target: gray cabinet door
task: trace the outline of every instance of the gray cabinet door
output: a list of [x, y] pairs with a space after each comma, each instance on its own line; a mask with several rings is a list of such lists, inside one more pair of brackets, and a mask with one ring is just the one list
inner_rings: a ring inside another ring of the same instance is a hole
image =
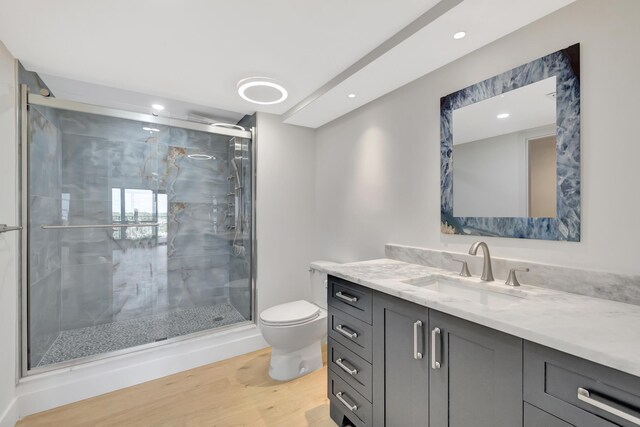
[[549, 414], [525, 402], [524, 407], [524, 427], [574, 427], [573, 425], [561, 420], [560, 419]]
[[[440, 366], [430, 370], [430, 427], [489, 427], [504, 426], [515, 427], [522, 426], [523, 419], [522, 372], [522, 340], [476, 324], [432, 310], [430, 310], [429, 326], [432, 338], [436, 344], [431, 364], [438, 362]], [[439, 333], [433, 333], [435, 328], [439, 328]]]
[[428, 309], [424, 307], [382, 294], [375, 293], [374, 298], [373, 327], [373, 425], [377, 427], [427, 427], [429, 423], [428, 409], [429, 405], [428, 325]]

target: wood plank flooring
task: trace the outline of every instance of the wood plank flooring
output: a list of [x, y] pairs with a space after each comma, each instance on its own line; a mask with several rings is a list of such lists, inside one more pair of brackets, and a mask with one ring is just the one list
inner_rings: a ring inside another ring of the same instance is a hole
[[318, 371], [289, 382], [276, 382], [268, 376], [270, 348], [173, 375], [26, 417], [18, 423], [17, 427], [53, 426], [68, 427], [91, 426], [171, 427], [194, 426], [221, 427], [337, 427], [329, 418], [329, 405], [326, 396], [327, 380], [326, 353], [324, 367]]

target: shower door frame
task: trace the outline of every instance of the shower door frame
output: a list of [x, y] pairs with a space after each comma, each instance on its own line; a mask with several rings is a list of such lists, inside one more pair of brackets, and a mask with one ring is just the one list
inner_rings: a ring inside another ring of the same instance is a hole
[[[133, 353], [189, 339], [256, 324], [257, 297], [256, 288], [257, 262], [256, 215], [256, 129], [242, 130], [237, 125], [219, 126], [117, 109], [38, 95], [29, 92], [28, 86], [22, 83], [19, 87], [19, 115], [18, 120], [20, 128], [18, 145], [20, 173], [20, 214], [22, 229], [20, 236], [20, 302], [18, 359], [20, 364], [20, 378], [27, 377], [109, 358], [116, 356]], [[232, 137], [240, 137], [251, 142], [251, 221], [250, 240], [252, 246], [250, 260], [250, 298], [251, 320], [170, 338], [162, 341], [149, 343], [114, 351], [84, 357], [41, 367], [28, 368], [28, 300], [29, 278], [29, 125], [28, 118], [29, 105], [35, 105], [98, 115], [167, 126]]]

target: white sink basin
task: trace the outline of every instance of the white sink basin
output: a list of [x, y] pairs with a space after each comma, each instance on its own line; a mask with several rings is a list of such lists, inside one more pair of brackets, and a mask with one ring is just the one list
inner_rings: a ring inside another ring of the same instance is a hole
[[444, 277], [431, 277], [429, 278], [406, 280], [405, 283], [424, 288], [433, 291], [448, 295], [486, 306], [503, 307], [511, 305], [522, 301], [525, 297], [524, 295], [520, 296], [512, 293], [504, 293], [491, 289], [484, 289], [479, 286], [488, 286], [483, 284], [466, 283], [462, 280]]

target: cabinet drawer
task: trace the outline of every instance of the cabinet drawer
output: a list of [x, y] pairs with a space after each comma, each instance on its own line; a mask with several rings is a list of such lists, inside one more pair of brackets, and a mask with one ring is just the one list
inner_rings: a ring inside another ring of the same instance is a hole
[[370, 401], [372, 398], [372, 389], [371, 385], [372, 377], [372, 365], [343, 346], [331, 339], [328, 340], [328, 365], [330, 369], [362, 395]]
[[525, 402], [524, 407], [524, 427], [576, 427], [571, 424], [565, 422]]
[[335, 277], [329, 276], [328, 281], [328, 304], [357, 318], [369, 324], [372, 322], [372, 290]]
[[526, 401], [549, 413], [577, 426], [611, 427], [613, 426], [636, 427], [640, 424], [640, 378], [573, 356], [542, 346], [527, 342], [525, 346], [524, 369], [524, 397]]
[[[366, 427], [371, 426], [372, 416], [372, 404], [333, 372], [329, 370], [328, 374], [329, 384], [329, 398], [331, 403], [339, 413], [343, 414], [357, 427]], [[333, 419], [341, 425], [342, 420], [339, 420]]]
[[371, 361], [372, 347], [372, 340], [371, 325], [368, 324], [352, 316], [334, 309], [329, 311], [329, 332], [328, 334], [330, 338], [342, 345], [367, 361]]

